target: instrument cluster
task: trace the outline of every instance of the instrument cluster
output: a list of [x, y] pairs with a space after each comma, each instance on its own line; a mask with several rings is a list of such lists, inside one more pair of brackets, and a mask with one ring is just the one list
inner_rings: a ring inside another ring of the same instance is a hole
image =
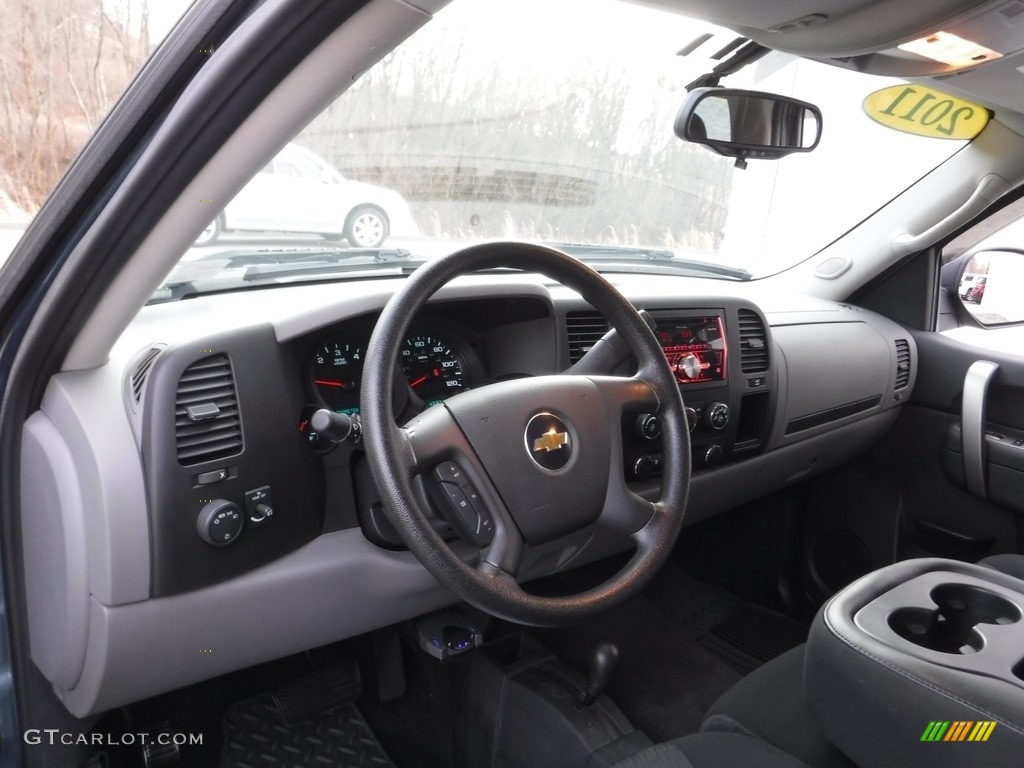
[[[403, 377], [408, 385], [410, 405], [419, 409], [428, 407], [475, 386], [481, 376], [479, 360], [471, 345], [461, 334], [449, 328], [425, 327], [412, 331], [403, 342], [399, 363]], [[313, 351], [309, 365], [309, 389], [316, 404], [333, 411], [350, 415], [358, 415], [363, 369], [369, 333], [342, 332], [319, 341]]]

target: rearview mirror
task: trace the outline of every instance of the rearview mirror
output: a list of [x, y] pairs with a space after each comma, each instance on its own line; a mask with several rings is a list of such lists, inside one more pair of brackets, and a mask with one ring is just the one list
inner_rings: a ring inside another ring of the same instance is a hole
[[683, 140], [704, 145], [724, 156], [737, 158], [737, 164], [744, 168], [746, 159], [777, 159], [792, 153], [812, 151], [817, 145], [821, 134], [822, 118], [820, 110], [812, 104], [787, 97], [767, 93], [714, 87], [693, 89], [688, 95], [677, 116], [674, 127], [676, 135]]

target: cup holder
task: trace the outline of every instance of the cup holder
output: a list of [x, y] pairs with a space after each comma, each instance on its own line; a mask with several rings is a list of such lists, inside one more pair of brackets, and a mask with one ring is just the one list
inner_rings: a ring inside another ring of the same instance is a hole
[[1015, 604], [993, 592], [977, 586], [962, 584], [943, 584], [934, 588], [930, 594], [937, 607], [933, 609], [914, 607], [905, 607], [892, 612], [888, 619], [889, 627], [905, 640], [934, 651], [952, 654], [973, 654], [983, 649], [985, 640], [976, 625], [982, 624], [1005, 625], [1021, 621], [1021, 611]]
[[1024, 660], [1020, 660], [1012, 669], [1012, 673], [1019, 679], [1024, 680]]

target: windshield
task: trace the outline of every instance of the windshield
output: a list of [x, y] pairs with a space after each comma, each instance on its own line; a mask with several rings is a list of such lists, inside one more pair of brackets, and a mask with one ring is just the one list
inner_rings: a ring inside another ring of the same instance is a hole
[[[672, 125], [689, 83], [712, 68], [709, 56], [735, 39], [735, 34], [665, 12], [611, 0], [524, 0], [515, 4], [457, 0], [368, 73], [309, 125], [224, 208], [168, 278], [157, 299], [188, 295], [200, 284], [242, 286], [268, 281], [405, 273], [423, 261], [481, 240], [516, 239], [554, 244], [603, 269], [697, 274], [718, 279], [753, 279], [775, 273], [813, 255], [957, 151], [965, 142], [898, 133], [867, 118], [861, 104], [869, 93], [897, 83], [773, 52], [725, 80], [722, 85], [786, 94], [819, 105], [825, 123], [818, 148], [773, 161], [752, 159], [745, 170], [706, 147], [678, 140]], [[692, 39], [711, 31], [716, 37], [689, 56], [678, 54]]]

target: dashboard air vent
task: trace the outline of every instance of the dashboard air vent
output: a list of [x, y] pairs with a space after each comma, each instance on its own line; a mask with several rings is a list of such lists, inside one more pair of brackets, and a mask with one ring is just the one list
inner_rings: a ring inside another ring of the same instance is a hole
[[897, 358], [896, 373], [895, 390], [900, 390], [905, 388], [909, 382], [911, 370], [911, 355], [909, 346], [909, 342], [905, 339], [896, 339], [895, 344]]
[[162, 350], [160, 347], [153, 347], [145, 352], [138, 361], [130, 376], [129, 382], [132, 402], [137, 405], [141, 402], [146, 380], [155, 359]]
[[239, 406], [230, 360], [223, 353], [196, 361], [188, 366], [182, 374], [178, 384], [175, 403], [175, 424], [177, 455], [180, 464], [187, 466], [235, 455], [241, 452], [243, 444]]
[[567, 312], [566, 319], [570, 357], [570, 363], [575, 364], [611, 328], [608, 322], [600, 313], [592, 311]]
[[739, 312], [740, 358], [740, 364], [741, 372], [745, 374], [759, 373], [767, 371], [769, 366], [769, 356], [767, 334], [763, 323], [759, 315], [752, 310], [741, 308]]

